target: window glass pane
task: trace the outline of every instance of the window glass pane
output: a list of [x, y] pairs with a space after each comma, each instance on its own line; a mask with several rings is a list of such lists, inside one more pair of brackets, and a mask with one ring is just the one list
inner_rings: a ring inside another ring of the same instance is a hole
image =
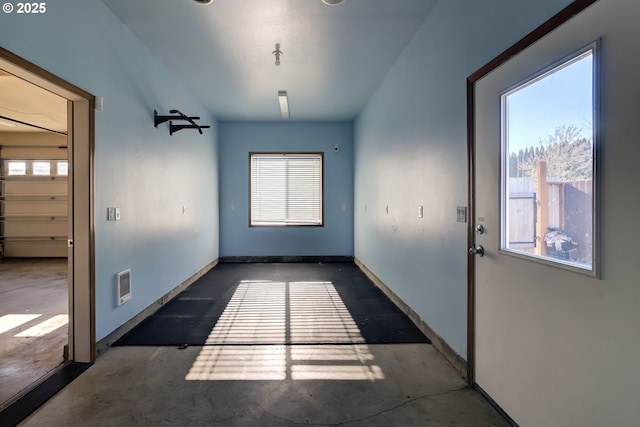
[[293, 154], [281, 153], [261, 154], [251, 153], [251, 225], [322, 225], [322, 154]]
[[57, 164], [57, 175], [63, 176], [67, 176], [68, 174], [68, 161], [58, 161]]
[[33, 175], [41, 176], [46, 175], [50, 175], [51, 163], [48, 161], [34, 161], [32, 167], [33, 165]]
[[252, 158], [252, 183], [251, 204], [252, 224], [260, 222], [284, 222], [286, 219], [287, 205], [287, 194], [286, 190], [287, 186], [286, 158], [282, 157], [256, 156]]
[[594, 168], [593, 89], [593, 51], [589, 50], [534, 78], [503, 95], [503, 141], [502, 248], [520, 253], [586, 269], [593, 269], [593, 172]]
[[24, 161], [11, 161], [7, 162], [8, 175], [11, 176], [25, 176], [26, 174], [26, 162]]

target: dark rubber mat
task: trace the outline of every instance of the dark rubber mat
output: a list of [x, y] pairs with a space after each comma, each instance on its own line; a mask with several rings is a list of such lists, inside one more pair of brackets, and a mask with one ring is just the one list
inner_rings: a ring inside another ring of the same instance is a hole
[[364, 274], [354, 263], [284, 263], [280, 264], [220, 264], [203, 276], [159, 310], [117, 341], [114, 345], [159, 345], [176, 346], [185, 345], [292, 344], [348, 344], [429, 343], [428, 339]]

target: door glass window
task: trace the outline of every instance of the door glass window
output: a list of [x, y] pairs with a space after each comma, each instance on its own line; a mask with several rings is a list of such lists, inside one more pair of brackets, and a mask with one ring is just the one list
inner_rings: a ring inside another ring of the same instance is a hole
[[502, 94], [502, 232], [502, 250], [592, 271], [594, 247], [594, 90], [594, 47], [590, 47], [533, 77]]

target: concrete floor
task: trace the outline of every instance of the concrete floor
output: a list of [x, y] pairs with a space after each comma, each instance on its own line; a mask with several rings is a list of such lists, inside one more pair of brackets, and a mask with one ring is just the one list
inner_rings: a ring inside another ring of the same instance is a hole
[[[63, 347], [68, 343], [68, 330], [65, 324], [44, 335], [42, 330], [24, 334], [32, 327], [42, 325], [44, 321], [68, 315], [67, 259], [0, 259], [0, 361], [0, 411], [35, 383], [62, 364], [63, 360]], [[28, 321], [11, 322], [6, 316], [24, 316]]]
[[[270, 313], [283, 311], [271, 292], [261, 293], [266, 300], [250, 299], [249, 304], [239, 306], [229, 303], [225, 310], [233, 308], [233, 320], [224, 332], [248, 334], [254, 338], [246, 344], [215, 340], [204, 346], [195, 345], [182, 348], [171, 346], [122, 346], [109, 348], [91, 367], [22, 422], [23, 426], [235, 426], [319, 425], [324, 426], [508, 426], [506, 422], [479, 393], [472, 389], [430, 344], [364, 344], [363, 339], [330, 345], [262, 343], [261, 336], [270, 332], [264, 329], [265, 313], [256, 313], [256, 306]], [[305, 277], [315, 274], [327, 281], [327, 269], [333, 271], [332, 266], [288, 264], [267, 266], [243, 266], [240, 273], [244, 279], [257, 272], [263, 277], [266, 269], [289, 283], [301, 274]], [[307, 306], [305, 318], [324, 325], [335, 333], [350, 330], [348, 319], [339, 313], [318, 312], [320, 304], [316, 297], [312, 311]], [[305, 334], [319, 334], [312, 342], [322, 342], [323, 328], [305, 328]], [[286, 312], [296, 312], [296, 303], [289, 297]], [[209, 336], [216, 332], [219, 323], [229, 324], [223, 314]], [[337, 266], [337, 274], [347, 274]], [[263, 320], [249, 323], [246, 318]], [[287, 322], [278, 321], [281, 329]], [[289, 324], [295, 330], [302, 326]], [[333, 307], [340, 301], [332, 300]]]
[[[356, 345], [335, 346], [256, 346], [190, 347], [183, 349], [172, 347], [113, 347], [97, 360], [95, 364], [23, 422], [23, 426], [236, 426], [318, 425], [323, 426], [508, 426], [507, 422], [474, 390], [469, 387], [430, 344]], [[272, 372], [275, 376], [273, 380], [259, 380]]]

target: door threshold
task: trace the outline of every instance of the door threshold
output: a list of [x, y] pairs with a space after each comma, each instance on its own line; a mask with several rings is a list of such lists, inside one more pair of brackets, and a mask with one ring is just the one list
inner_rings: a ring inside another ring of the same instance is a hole
[[14, 426], [23, 420], [75, 379], [90, 367], [91, 363], [86, 363], [70, 362], [49, 376], [37, 385], [16, 400], [0, 412], [0, 425], [5, 426]]

